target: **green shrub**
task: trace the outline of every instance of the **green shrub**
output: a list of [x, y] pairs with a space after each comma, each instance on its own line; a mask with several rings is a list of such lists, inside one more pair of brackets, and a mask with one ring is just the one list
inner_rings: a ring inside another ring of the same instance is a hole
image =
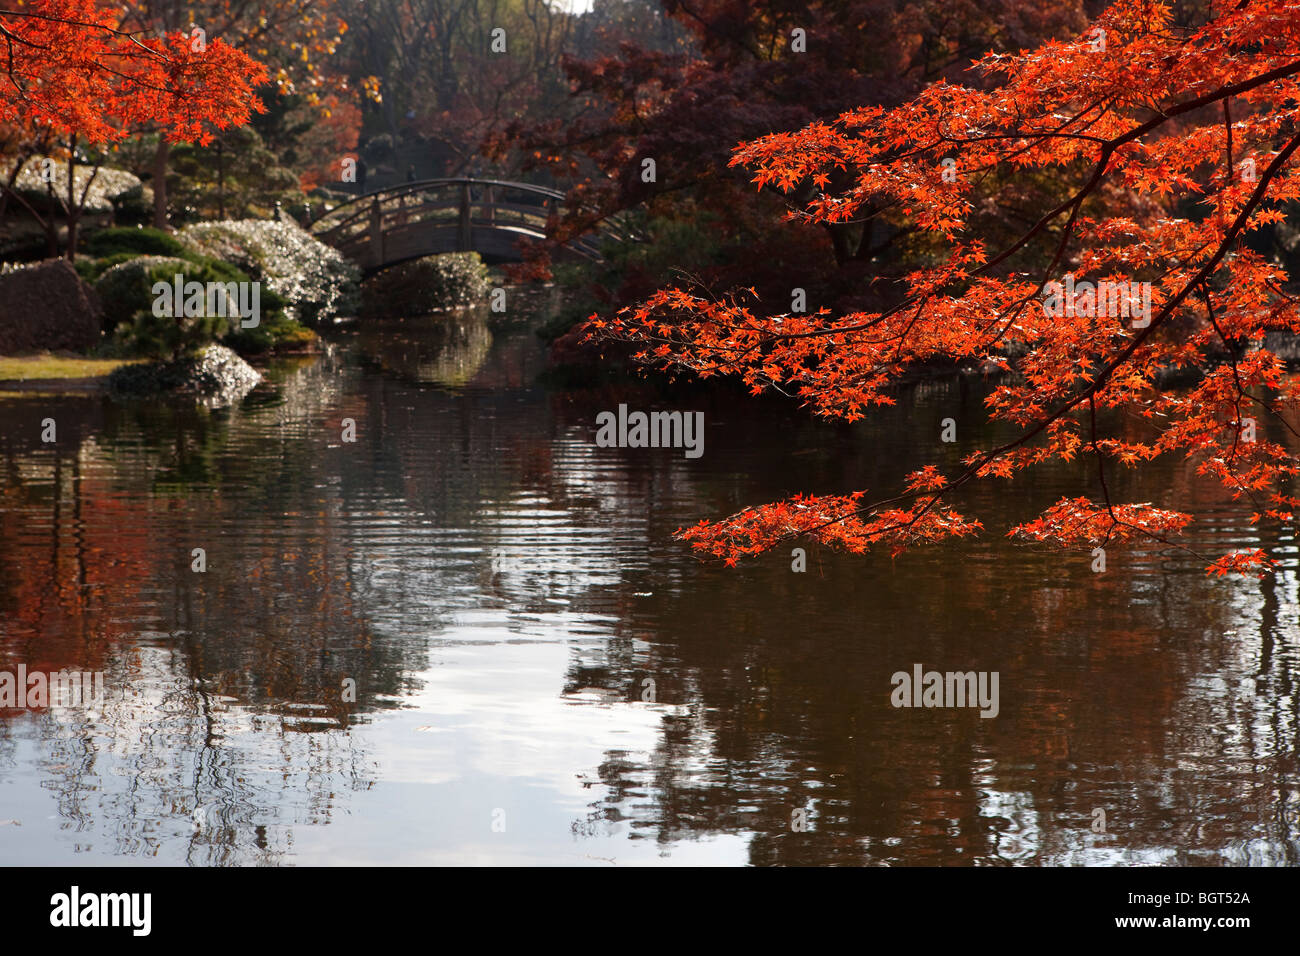
[[[261, 318], [258, 326], [246, 329], [236, 323], [226, 334], [223, 339], [224, 344], [244, 356], [258, 355], [273, 351], [295, 351], [313, 346], [319, 338], [314, 331], [289, 317], [287, 313], [287, 302], [279, 293], [263, 285], [260, 292]], [[229, 270], [237, 275], [244, 275], [227, 262], [212, 262], [219, 269]], [[220, 281], [240, 281], [233, 278], [224, 278]]]
[[170, 234], [162, 230], [151, 228], [113, 227], [94, 232], [86, 242], [86, 251], [98, 258], [104, 258], [124, 253], [132, 253], [137, 256], [159, 256], [186, 257], [186, 246]]
[[93, 284], [102, 270], [97, 269], [98, 260], [93, 260], [80, 258], [73, 263], [74, 269], [82, 280]]
[[103, 306], [105, 331], [112, 332], [124, 323], [131, 323], [139, 310], [151, 311], [154, 297], [151, 291], [154, 272], [165, 273], [168, 280], [177, 272], [185, 272], [193, 264], [183, 259], [174, 257], [138, 256], [104, 270], [94, 284]]
[[[172, 361], [197, 355], [203, 348], [219, 339], [230, 328], [230, 319], [213, 315], [186, 317], [157, 316], [151, 309], [137, 311], [130, 324], [119, 329], [119, 339], [133, 354], [151, 359]], [[186, 281], [199, 278], [191, 273], [186, 273]], [[165, 278], [160, 271], [155, 280]]]
[[264, 319], [257, 327], [248, 329], [235, 327], [223, 339], [223, 343], [243, 356], [259, 355], [274, 351], [298, 351], [312, 347], [318, 340], [317, 334], [312, 330], [291, 319], [279, 315], [269, 320]]
[[[171, 283], [178, 272], [184, 275], [184, 282], [252, 282], [248, 275], [229, 263], [211, 260], [194, 262], [174, 257], [136, 257], [107, 269], [94, 285], [105, 309], [105, 321], [114, 332], [117, 344], [131, 353], [152, 358], [173, 359], [192, 354], [211, 342], [221, 339], [233, 339], [232, 348], [242, 341], [253, 351], [264, 351], [283, 338], [290, 340], [298, 334], [296, 323], [285, 323], [283, 298], [263, 286], [260, 290], [259, 328], [242, 329], [238, 318], [218, 316], [182, 317], [156, 316], [153, 311], [155, 282]], [[268, 326], [266, 336], [257, 336], [260, 326]]]
[[211, 316], [178, 319], [156, 316], [149, 312], [139, 312], [130, 327], [122, 331], [120, 339], [133, 355], [163, 361], [174, 361], [181, 358], [195, 356], [205, 347], [216, 341], [228, 322], [223, 318]]
[[367, 280], [362, 291], [363, 309], [369, 314], [397, 317], [420, 315], [439, 310], [483, 304], [491, 288], [489, 273], [477, 252], [465, 252], [431, 256], [396, 265]]

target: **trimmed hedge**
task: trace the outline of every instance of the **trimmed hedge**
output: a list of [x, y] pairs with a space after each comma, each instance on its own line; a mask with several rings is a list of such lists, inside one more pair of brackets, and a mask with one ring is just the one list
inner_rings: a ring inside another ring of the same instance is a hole
[[117, 256], [123, 253], [132, 253], [137, 256], [165, 256], [186, 258], [187, 247], [172, 235], [162, 230], [150, 228], [112, 227], [97, 231], [90, 236], [85, 245], [87, 251], [96, 258], [105, 258]]
[[314, 334], [284, 316], [284, 299], [263, 284], [259, 291], [260, 320], [257, 328], [243, 329], [237, 319], [215, 316], [180, 318], [153, 315], [154, 283], [171, 282], [179, 271], [187, 282], [252, 282], [248, 275], [231, 264], [215, 260], [192, 261], [175, 257], [148, 256], [135, 258], [107, 269], [94, 286], [104, 304], [106, 327], [115, 333], [118, 343], [132, 353], [155, 358], [173, 358], [194, 354], [202, 347], [220, 339], [236, 350], [251, 354], [268, 351], [284, 343], [298, 345], [314, 339]]
[[120, 252], [104, 258], [94, 259], [83, 257], [77, 259], [74, 265], [78, 273], [88, 282], [94, 284], [106, 271], [114, 266], [127, 262], [140, 257], [138, 253], [128, 252]]

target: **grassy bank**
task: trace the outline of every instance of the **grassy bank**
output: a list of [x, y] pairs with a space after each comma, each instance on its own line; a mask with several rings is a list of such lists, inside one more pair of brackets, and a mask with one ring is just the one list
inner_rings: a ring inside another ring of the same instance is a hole
[[88, 358], [72, 355], [41, 354], [26, 356], [0, 356], [0, 381], [8, 384], [21, 383], [57, 383], [71, 380], [82, 381], [104, 378], [119, 366], [142, 360], [136, 359], [106, 359]]

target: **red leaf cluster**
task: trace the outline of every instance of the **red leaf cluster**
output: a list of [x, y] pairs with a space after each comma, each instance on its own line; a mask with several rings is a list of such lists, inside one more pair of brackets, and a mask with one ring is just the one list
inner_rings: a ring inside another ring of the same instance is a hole
[[[978, 477], [1009, 477], [1035, 464], [1095, 455], [1101, 504], [1082, 496], [1062, 500], [1014, 534], [1063, 544], [1141, 539], [1163, 543], [1191, 520], [1177, 511], [1110, 501], [1106, 467], [1139, 465], [1161, 455], [1186, 456], [1238, 497], [1263, 498], [1257, 517], [1292, 522], [1290, 506], [1274, 508], [1300, 463], [1286, 446], [1266, 439], [1266, 428], [1292, 430], [1297, 393], [1264, 340], [1268, 332], [1300, 333], [1300, 314], [1285, 267], [1246, 241], [1283, 221], [1285, 205], [1300, 199], [1300, 17], [1288, 0], [1249, 0], [1215, 7], [1202, 24], [1187, 27], [1175, 22], [1169, 5], [1149, 0], [1117, 0], [1086, 33], [1015, 55], [989, 54], [976, 64], [984, 82], [974, 87], [938, 81], [899, 108], [864, 107], [792, 132], [773, 133], [737, 146], [732, 162], [753, 169], [753, 182], [791, 195], [791, 219], [819, 225], [868, 217], [907, 223], [933, 238], [935, 254], [919, 251], [896, 302], [877, 311], [764, 314], [745, 296], [720, 298], [669, 288], [605, 321], [598, 334], [641, 344], [640, 360], [665, 368], [740, 377], [755, 393], [769, 388], [799, 397], [817, 414], [851, 420], [892, 401], [891, 391], [909, 370], [939, 360], [1011, 372], [988, 398], [989, 416], [1017, 427], [1019, 437], [969, 456], [961, 473], [906, 490], [901, 513], [843, 498], [808, 498], [751, 510], [685, 533], [700, 550], [734, 560], [800, 532], [855, 551], [884, 540], [897, 547], [979, 527], [941, 510], [938, 499]], [[992, 251], [974, 227], [981, 204], [1012, 201], [1019, 180], [1054, 176], [1066, 185], [1048, 208], [1030, 211], [1022, 234]], [[1067, 275], [1076, 283], [1145, 291], [1150, 310], [1140, 318], [1118, 307], [1120, 299], [1072, 293], [1061, 309], [1046, 307], [1050, 286]], [[1213, 562], [1216, 573], [1257, 569], [1263, 557], [1237, 554]], [[1181, 368], [1198, 380], [1187, 390], [1161, 390], [1161, 375]], [[1117, 418], [1140, 422], [1138, 429], [1100, 424]]]
[[149, 124], [161, 127], [171, 139], [207, 142], [212, 130], [245, 123], [252, 112], [264, 110], [253, 90], [268, 78], [263, 66], [217, 37], [199, 42], [193, 35], [176, 32], [163, 39], [122, 30], [122, 10], [90, 0], [16, 0], [0, 13], [0, 82], [5, 88], [0, 98], [0, 122], [28, 123], [83, 137], [98, 146], [121, 137], [132, 127]]

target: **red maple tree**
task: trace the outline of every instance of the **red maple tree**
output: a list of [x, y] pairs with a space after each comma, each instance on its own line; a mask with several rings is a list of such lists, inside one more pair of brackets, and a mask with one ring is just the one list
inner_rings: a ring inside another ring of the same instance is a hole
[[218, 38], [199, 44], [188, 32], [175, 32], [162, 39], [120, 31], [121, 11], [91, 0], [14, 0], [10, 8], [0, 11], [0, 40], [6, 49], [0, 80], [8, 88], [0, 101], [0, 121], [29, 121], [81, 136], [97, 145], [121, 137], [133, 124], [162, 123], [171, 138], [207, 142], [211, 127], [222, 128], [247, 121], [251, 110], [262, 109], [252, 90], [267, 79], [264, 67]]
[[64, 144], [69, 166], [67, 193], [63, 203], [69, 226], [68, 256], [75, 255], [77, 221], [89, 187], [88, 181], [77, 195], [72, 171], [79, 139], [97, 147], [120, 139], [136, 127], [158, 128], [167, 140], [207, 143], [213, 130], [246, 123], [252, 112], [264, 109], [253, 90], [268, 79], [265, 67], [217, 37], [209, 41], [199, 33], [176, 31], [159, 38], [123, 26], [131, 11], [90, 0], [14, 0], [0, 11], [0, 123], [29, 131], [33, 143], [56, 139]]
[[[1095, 456], [1098, 479], [1093, 497], [1064, 498], [1010, 535], [1074, 546], [1143, 539], [1164, 542], [1190, 524], [1190, 515], [1148, 504], [1112, 501], [1106, 470], [1169, 454], [1186, 456], [1238, 496], [1257, 501], [1254, 520], [1291, 524], [1300, 499], [1285, 493], [1298, 461], [1285, 447], [1254, 434], [1254, 417], [1286, 421], [1300, 390], [1262, 340], [1267, 332], [1300, 332], [1300, 316], [1285, 268], [1247, 242], [1252, 235], [1277, 226], [1300, 191], [1295, 155], [1300, 143], [1300, 15], [1285, 0], [1248, 0], [1216, 5], [1200, 24], [1179, 24], [1167, 4], [1147, 0], [1117, 0], [1080, 36], [1013, 55], [991, 54], [978, 61], [978, 88], [938, 81], [898, 108], [860, 108], [794, 132], [770, 134], [738, 146], [731, 163], [751, 167], [758, 186], [775, 185], [793, 197], [789, 217], [809, 223], [841, 223], [868, 216], [928, 234], [890, 306], [874, 312], [766, 314], [747, 300], [669, 288], [607, 320], [593, 318], [594, 334], [639, 342], [643, 361], [704, 376], [737, 375], [756, 393], [773, 387], [795, 394], [820, 415], [853, 421], [873, 406], [892, 404], [891, 389], [908, 370], [942, 359], [1006, 372], [987, 399], [989, 415], [1018, 428], [1014, 439], [970, 455], [955, 474], [930, 465], [908, 476], [893, 496], [872, 502], [864, 493], [774, 502], [678, 532], [696, 548], [731, 563], [801, 534], [857, 553], [879, 545], [892, 548], [976, 533], [982, 524], [950, 507], [951, 492], [978, 479], [1008, 477], [1045, 462]], [[1016, 238], [993, 250], [971, 226], [981, 205], [1023, 198], [1022, 179], [1064, 173], [1072, 186]], [[1212, 573], [1267, 571], [1272, 559], [1255, 550], [1224, 555], [1210, 565]], [[1137, 437], [1101, 428], [1098, 413], [1116, 408], [1141, 417], [1147, 429]], [[1168, 369], [1195, 370], [1200, 380], [1186, 391], [1156, 387]], [[1145, 283], [1151, 309], [1140, 319], [1130, 291]], [[1102, 308], [1104, 282], [1124, 291]]]

